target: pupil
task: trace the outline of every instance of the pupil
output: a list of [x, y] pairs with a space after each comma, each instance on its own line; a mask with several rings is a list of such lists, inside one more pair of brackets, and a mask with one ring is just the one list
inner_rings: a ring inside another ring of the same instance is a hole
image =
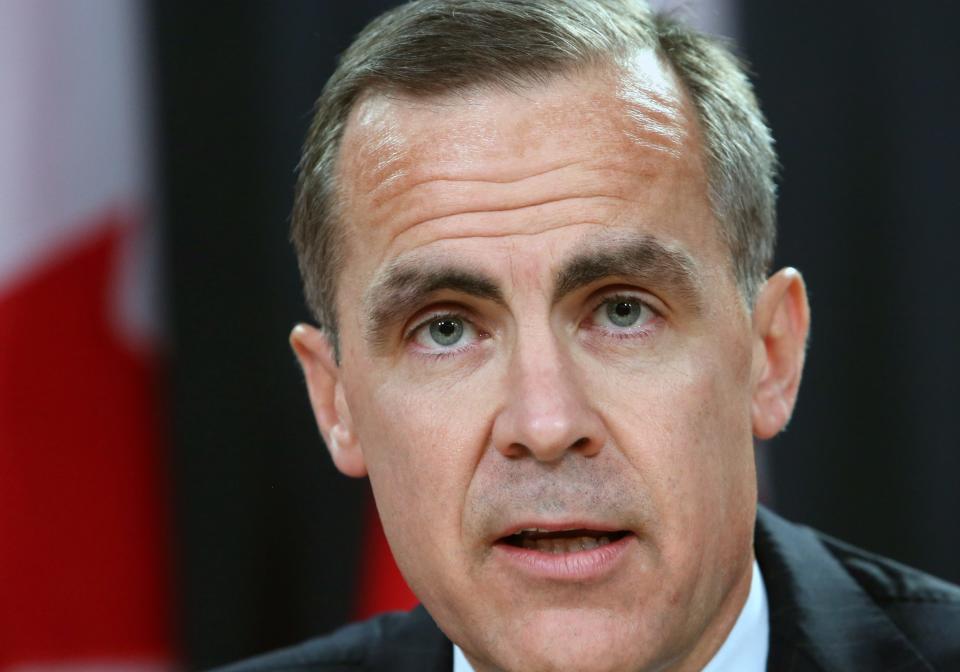
[[627, 317], [632, 313], [633, 309], [633, 304], [625, 302], [617, 303], [616, 310], [615, 308], [617, 314], [622, 317]]
[[456, 326], [452, 322], [448, 321], [444, 321], [439, 323], [438, 328], [441, 334], [445, 336], [449, 336], [453, 334], [456, 330]]

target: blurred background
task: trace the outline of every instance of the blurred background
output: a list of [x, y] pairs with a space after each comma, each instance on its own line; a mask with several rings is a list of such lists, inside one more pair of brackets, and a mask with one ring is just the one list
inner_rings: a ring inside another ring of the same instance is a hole
[[[384, 0], [197, 3], [180, 0], [0, 0], [0, 671], [201, 669], [296, 641], [379, 609], [410, 606], [370, 509], [367, 484], [337, 476], [319, 439], [286, 337], [293, 323], [308, 319], [287, 231], [295, 166], [314, 100], [351, 37], [373, 16], [396, 3]], [[756, 74], [756, 87], [777, 139], [782, 165], [778, 262], [802, 269], [812, 298], [813, 332], [798, 408], [788, 432], [758, 449], [764, 501], [787, 517], [960, 582], [960, 442], [955, 429], [960, 388], [960, 291], [957, 189], [960, 132], [958, 4], [944, 0], [814, 3], [704, 0], [666, 4], [705, 29], [734, 39]]]

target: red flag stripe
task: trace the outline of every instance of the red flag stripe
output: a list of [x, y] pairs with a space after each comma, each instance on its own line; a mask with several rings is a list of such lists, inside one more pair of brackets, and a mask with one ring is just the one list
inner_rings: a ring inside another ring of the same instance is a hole
[[106, 215], [84, 243], [5, 290], [0, 298], [0, 588], [0, 667], [68, 660], [168, 660], [171, 640], [165, 499], [160, 475], [165, 471], [159, 451], [155, 362], [133, 350], [115, 332], [112, 316], [112, 282], [122, 238], [132, 232], [133, 222]]

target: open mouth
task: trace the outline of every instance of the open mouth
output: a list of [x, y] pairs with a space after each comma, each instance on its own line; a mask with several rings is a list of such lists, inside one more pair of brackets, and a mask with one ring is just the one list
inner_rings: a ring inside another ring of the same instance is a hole
[[538, 528], [530, 528], [521, 530], [500, 539], [498, 543], [520, 548], [552, 554], [565, 554], [592, 550], [608, 545], [626, 537], [630, 532], [623, 530], [618, 531], [579, 529], [575, 529], [559, 531], [550, 531]]

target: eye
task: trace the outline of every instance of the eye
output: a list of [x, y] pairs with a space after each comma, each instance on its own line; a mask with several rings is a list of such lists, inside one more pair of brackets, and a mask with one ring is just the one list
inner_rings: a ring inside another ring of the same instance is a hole
[[648, 304], [636, 296], [624, 295], [615, 295], [607, 298], [593, 311], [592, 321], [596, 326], [611, 331], [618, 332], [634, 330], [645, 325], [656, 318], [657, 314]]
[[434, 352], [453, 351], [466, 347], [478, 339], [478, 333], [474, 326], [468, 321], [457, 315], [435, 315], [430, 318], [415, 328], [412, 334], [412, 341], [422, 349]]

